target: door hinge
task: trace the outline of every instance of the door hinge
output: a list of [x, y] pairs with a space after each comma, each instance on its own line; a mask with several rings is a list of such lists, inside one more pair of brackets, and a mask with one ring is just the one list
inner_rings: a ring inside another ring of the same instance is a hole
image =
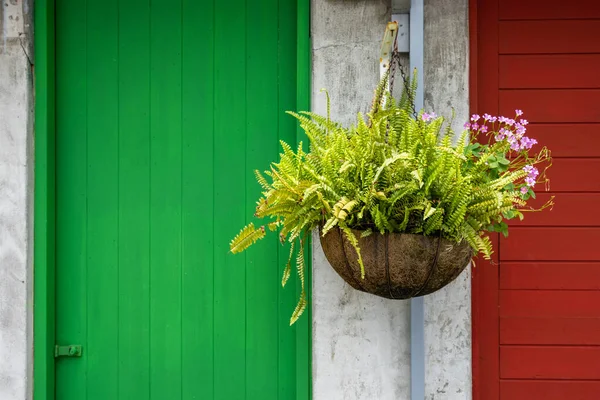
[[55, 348], [55, 358], [60, 357], [81, 357], [82, 355], [82, 346], [80, 345], [72, 345], [62, 346], [56, 345]]

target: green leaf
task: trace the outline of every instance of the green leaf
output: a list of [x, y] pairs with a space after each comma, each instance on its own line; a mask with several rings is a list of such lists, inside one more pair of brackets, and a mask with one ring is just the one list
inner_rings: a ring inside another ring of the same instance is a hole
[[240, 233], [231, 241], [230, 246], [230, 251], [233, 253], [238, 253], [243, 251], [253, 244], [258, 240], [264, 238], [265, 234], [265, 229], [263, 225], [259, 229], [255, 229], [254, 224], [250, 223], [240, 231]]
[[373, 232], [371, 228], [370, 228], [366, 230], [361, 233], [361, 238], [367, 237], [371, 235]]
[[428, 203], [425, 210], [423, 220], [425, 220], [431, 216], [436, 212], [436, 208], [431, 206], [431, 205], [432, 204]]

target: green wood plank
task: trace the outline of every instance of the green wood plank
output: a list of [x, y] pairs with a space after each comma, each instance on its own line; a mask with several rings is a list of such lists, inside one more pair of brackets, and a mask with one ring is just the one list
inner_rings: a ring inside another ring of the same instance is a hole
[[214, 161], [215, 165], [214, 200], [217, 205], [214, 216], [215, 263], [214, 280], [214, 299], [215, 305], [214, 328], [214, 346], [215, 400], [245, 399], [246, 378], [245, 373], [246, 321], [245, 304], [245, 254], [228, 254], [228, 243], [246, 221], [245, 172], [246, 125], [245, 48], [239, 45], [245, 31], [246, 0], [234, 0], [230, 2], [215, 2], [215, 73], [214, 120], [215, 128]]
[[117, 399], [118, 393], [119, 366], [118, 361], [118, 289], [118, 229], [119, 225], [118, 212], [119, 191], [118, 182], [119, 155], [118, 129], [118, 0], [88, 0], [87, 5], [87, 189], [87, 313], [88, 339], [85, 351], [87, 366], [87, 400]]
[[[279, 88], [279, 97], [277, 115], [279, 123], [278, 137], [294, 147], [296, 142], [296, 129], [295, 120], [284, 111], [296, 110], [296, 1], [279, 0], [279, 18], [280, 24], [279, 29], [278, 74], [280, 83]], [[296, 305], [298, 298], [295, 288], [298, 281], [295, 269], [293, 269], [288, 285], [280, 291], [279, 310], [279, 366], [278, 374], [280, 399], [296, 399], [296, 366], [295, 362], [296, 344], [296, 332], [299, 325], [289, 326], [290, 317]], [[287, 260], [289, 250], [287, 245], [285, 249], [280, 249], [280, 266], [284, 265]]]
[[55, 227], [55, 88], [55, 8], [54, 1], [40, 0], [34, 3], [35, 55], [36, 68], [34, 76], [36, 92], [35, 105], [35, 159], [34, 178], [35, 182], [34, 201], [34, 245], [33, 323], [35, 328], [33, 332], [33, 358], [34, 364], [32, 388], [36, 400], [53, 400], [55, 392], [55, 366], [53, 352], [55, 341]]
[[181, 291], [182, 213], [181, 204], [182, 180], [181, 99], [182, 95], [181, 74], [181, 23], [182, 13], [180, 1], [170, 2], [152, 2], [151, 7], [151, 71], [150, 86], [151, 108], [151, 162], [150, 215], [151, 221], [150, 250], [150, 344], [151, 348], [150, 365], [151, 399], [181, 399], [181, 354]]
[[183, 243], [182, 332], [182, 399], [213, 399], [214, 389], [213, 319], [214, 315], [213, 290], [214, 244], [213, 236], [215, 207], [212, 194], [214, 182], [213, 154], [214, 136], [213, 114], [214, 70], [213, 62], [214, 44], [213, 3], [183, 0], [183, 52], [182, 56], [183, 78], [183, 123], [182, 130], [183, 152], [183, 183], [182, 196], [183, 218]]
[[150, 399], [150, 378], [149, 374], [150, 348], [149, 272], [150, 256], [149, 236], [150, 232], [149, 208], [150, 194], [150, 142], [149, 127], [150, 87], [149, 4], [147, 0], [120, 0], [119, 5], [119, 149], [119, 283], [119, 332], [118, 343], [119, 365], [119, 399]]
[[[312, 398], [312, 356], [311, 352], [312, 324], [312, 244], [310, 235], [306, 244], [305, 259], [307, 263], [306, 274], [306, 290], [308, 301], [305, 318], [301, 318], [298, 322], [296, 341], [296, 400], [308, 400]], [[310, 0], [297, 0], [297, 45], [296, 52], [297, 56], [296, 67], [297, 74], [296, 87], [296, 110], [310, 110], [310, 97], [311, 53], [310, 30]], [[305, 152], [309, 149], [307, 137], [300, 126], [296, 124], [296, 134], [297, 142], [302, 142]], [[297, 293], [300, 287], [297, 283]]]
[[296, 69], [308, 54], [307, 41], [296, 40], [301, 29], [297, 19], [307, 22], [307, 4], [274, 0], [252, 4], [246, 0], [225, 3], [184, 0], [161, 4], [138, 0], [87, 1], [60, 0], [57, 33], [59, 37], [59, 129], [62, 135], [58, 141], [60, 202], [56, 210], [62, 218], [58, 226], [60, 270], [57, 304], [61, 312], [56, 330], [66, 341], [84, 345], [84, 358], [59, 360], [57, 399], [215, 399], [308, 399], [310, 395], [310, 312], [290, 329], [289, 318], [298, 298], [295, 278], [285, 290], [280, 288], [281, 271], [289, 253], [272, 236], [243, 255], [228, 254], [228, 243], [251, 214], [260, 191], [250, 170], [266, 168], [279, 152], [278, 137], [295, 145], [297, 129], [295, 121], [283, 112], [307, 105], [308, 89], [300, 94], [310, 72]]
[[[246, 148], [246, 163], [243, 168], [246, 172], [246, 216], [254, 215], [255, 199], [259, 198], [262, 190], [255, 180], [254, 169], [264, 171], [279, 153], [277, 122], [277, 113], [278, 81], [274, 79], [265, 79], [265, 77], [276, 77], [278, 72], [277, 50], [278, 46], [278, 7], [277, 0], [266, 0], [259, 2], [248, 2], [246, 12], [246, 30], [245, 35], [246, 57], [246, 113], [247, 117]], [[278, 348], [273, 345], [278, 340], [278, 293], [280, 289], [281, 273], [282, 269], [278, 260], [278, 237], [273, 234], [249, 250], [246, 256], [246, 330], [246, 399], [278, 399], [278, 381], [272, 378], [278, 367]], [[261, 224], [265, 222], [257, 220], [254, 224]]]
[[[87, 207], [87, 89], [86, 74], [87, 66], [86, 19], [79, 16], [86, 15], [86, 3], [69, 4], [65, 1], [57, 1], [57, 24], [62, 26], [57, 35], [57, 71], [56, 80], [58, 88], [56, 95], [57, 106], [56, 143], [57, 204], [56, 255], [57, 268], [56, 293], [56, 342], [62, 345], [77, 344], [83, 345], [87, 354], [87, 251]], [[86, 359], [65, 359], [56, 361], [56, 391], [57, 399], [72, 400], [87, 399], [87, 380]]]

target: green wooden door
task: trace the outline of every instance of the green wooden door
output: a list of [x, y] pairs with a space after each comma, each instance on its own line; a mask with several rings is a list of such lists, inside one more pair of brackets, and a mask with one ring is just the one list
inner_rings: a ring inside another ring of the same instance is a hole
[[82, 344], [83, 357], [56, 359], [56, 400], [308, 399], [310, 390], [310, 315], [294, 327], [287, 326], [298, 295], [293, 287], [281, 290], [281, 273], [287, 250], [273, 238], [244, 255], [228, 254], [228, 242], [248, 220], [259, 192], [251, 169], [263, 169], [279, 154], [278, 139], [295, 142], [297, 126], [283, 111], [307, 107], [306, 52], [302, 47], [308, 31], [307, 0], [220, 1], [56, 0], [56, 337], [59, 345]]

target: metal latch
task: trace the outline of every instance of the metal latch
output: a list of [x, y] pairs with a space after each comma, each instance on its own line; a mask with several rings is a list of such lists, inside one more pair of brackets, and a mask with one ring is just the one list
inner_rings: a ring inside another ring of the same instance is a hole
[[56, 345], [55, 348], [55, 357], [81, 357], [82, 353], [82, 346], [80, 345], [74, 345], [62, 346]]

